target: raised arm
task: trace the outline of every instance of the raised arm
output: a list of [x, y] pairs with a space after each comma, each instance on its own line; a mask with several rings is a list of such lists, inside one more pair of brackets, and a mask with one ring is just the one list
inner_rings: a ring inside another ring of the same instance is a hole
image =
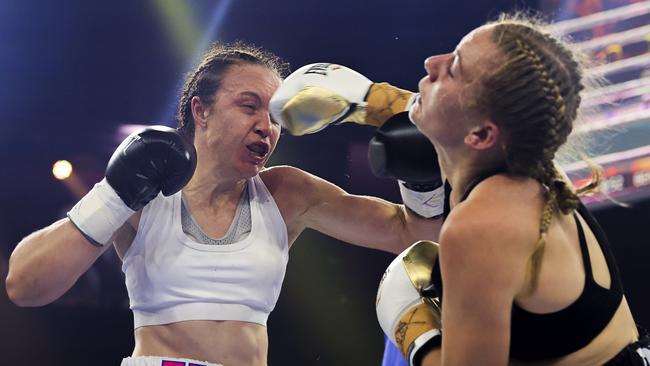
[[330, 124], [350, 121], [380, 127], [370, 145], [370, 157], [371, 167], [375, 175], [400, 179], [400, 189], [404, 202], [410, 209], [373, 197], [351, 195], [336, 186], [309, 174], [295, 172], [295, 181], [303, 182], [295, 188], [305, 199], [306, 205], [298, 221], [305, 227], [309, 227], [350, 243], [397, 253], [418, 239], [436, 239], [441, 224], [441, 220], [425, 219], [441, 215], [444, 198], [442, 182], [433, 145], [409, 122], [406, 111], [414, 99], [414, 93], [383, 83], [375, 83], [355, 71], [340, 65], [325, 63], [302, 66], [287, 78], [271, 99], [270, 106], [272, 115], [290, 134], [299, 135], [317, 132]]
[[40, 306], [54, 301], [69, 289], [117, 237], [132, 237], [133, 225], [125, 224], [127, 219], [139, 217], [135, 213], [161, 192], [166, 195], [173, 194], [182, 188], [192, 176], [197, 161], [193, 146], [175, 131], [166, 127], [146, 129], [130, 136], [119, 146], [109, 162], [105, 178], [99, 183], [71, 209], [66, 218], [28, 236], [19, 243], [10, 258], [6, 287], [11, 300], [19, 306]]

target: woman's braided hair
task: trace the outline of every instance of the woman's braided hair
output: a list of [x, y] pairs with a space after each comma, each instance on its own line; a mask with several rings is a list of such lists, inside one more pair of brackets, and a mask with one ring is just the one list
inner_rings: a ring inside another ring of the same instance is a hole
[[187, 75], [180, 99], [176, 118], [179, 126], [178, 130], [190, 139], [194, 139], [195, 126], [191, 108], [191, 101], [194, 96], [198, 96], [204, 104], [211, 105], [214, 101], [214, 97], [228, 71], [235, 65], [258, 65], [266, 67], [281, 78], [287, 76], [289, 68], [288, 64], [277, 56], [256, 46], [240, 42], [230, 44], [222, 43], [214, 44], [206, 53], [197, 67]]
[[559, 147], [565, 143], [573, 127], [581, 101], [580, 92], [583, 88], [582, 67], [567, 44], [544, 31], [543, 26], [521, 18], [503, 16], [493, 24], [492, 39], [505, 57], [505, 62], [485, 79], [478, 98], [479, 106], [489, 114], [492, 120], [501, 127], [505, 134], [504, 152], [507, 168], [512, 175], [533, 177], [546, 187], [546, 200], [542, 214], [538, 241], [529, 259], [527, 274], [530, 294], [537, 287], [545, 245], [545, 238], [555, 210], [559, 208], [565, 215], [578, 207], [579, 201], [577, 194], [556, 170], [553, 160]]

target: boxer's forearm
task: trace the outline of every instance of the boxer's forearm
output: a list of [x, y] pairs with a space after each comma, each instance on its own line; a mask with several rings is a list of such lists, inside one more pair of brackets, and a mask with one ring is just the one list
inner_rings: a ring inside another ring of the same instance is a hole
[[101, 247], [96, 247], [90, 244], [71, 222], [66, 218], [32, 234], [22, 240], [11, 255], [9, 263], [9, 271], [6, 281], [6, 286], [9, 297], [14, 303], [20, 306], [39, 306], [47, 304], [55, 300], [67, 291], [109, 246]]
[[430, 351], [423, 357], [421, 366], [440, 366], [441, 364], [441, 353], [442, 353], [440, 348], [435, 349]]

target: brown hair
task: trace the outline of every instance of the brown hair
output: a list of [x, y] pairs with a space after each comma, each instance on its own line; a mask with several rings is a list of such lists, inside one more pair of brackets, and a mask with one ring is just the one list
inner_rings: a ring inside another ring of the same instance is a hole
[[201, 61], [195, 69], [187, 75], [181, 95], [177, 114], [178, 130], [192, 140], [194, 137], [195, 127], [191, 109], [191, 101], [194, 96], [198, 96], [202, 102], [211, 105], [214, 101], [214, 97], [228, 71], [235, 65], [261, 65], [274, 72], [278, 77], [283, 78], [287, 75], [289, 70], [288, 63], [272, 53], [250, 44], [239, 42], [230, 44], [226, 43], [216, 43], [208, 50]]
[[[576, 54], [567, 43], [546, 32], [542, 23], [519, 14], [502, 16], [492, 24], [492, 39], [506, 59], [493, 73], [485, 77], [477, 99], [480, 108], [488, 112], [491, 119], [504, 130], [505, 140], [502, 146], [508, 171], [514, 175], [531, 177], [541, 182], [546, 189], [546, 202], [543, 209], [537, 243], [529, 259], [527, 274], [529, 287], [527, 292], [532, 293], [537, 286], [545, 245], [545, 238], [556, 208], [567, 214], [579, 206], [578, 195], [556, 170], [553, 160], [559, 147], [566, 142], [578, 113], [581, 100], [580, 92], [584, 89], [583, 69]], [[597, 184], [599, 177], [594, 174], [591, 187]]]

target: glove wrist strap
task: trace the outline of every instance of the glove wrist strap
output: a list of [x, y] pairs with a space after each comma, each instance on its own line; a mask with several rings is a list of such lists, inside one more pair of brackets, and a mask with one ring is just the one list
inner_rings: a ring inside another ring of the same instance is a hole
[[69, 219], [93, 245], [100, 247], [106, 244], [114, 234], [135, 211], [129, 208], [121, 199], [105, 179], [97, 183], [67, 214]]
[[[425, 218], [433, 218], [442, 215], [444, 211], [444, 200], [445, 196], [444, 191], [444, 185], [431, 190], [422, 192], [422, 191], [412, 189], [410, 185], [404, 181], [398, 180], [398, 183], [403, 203], [409, 209], [418, 215]], [[423, 187], [421, 184], [420, 189]]]
[[407, 358], [409, 366], [421, 366], [421, 362], [424, 357], [429, 351], [433, 349], [441, 346], [442, 336], [440, 329], [432, 329], [419, 336], [411, 345], [409, 349], [407, 354]]

